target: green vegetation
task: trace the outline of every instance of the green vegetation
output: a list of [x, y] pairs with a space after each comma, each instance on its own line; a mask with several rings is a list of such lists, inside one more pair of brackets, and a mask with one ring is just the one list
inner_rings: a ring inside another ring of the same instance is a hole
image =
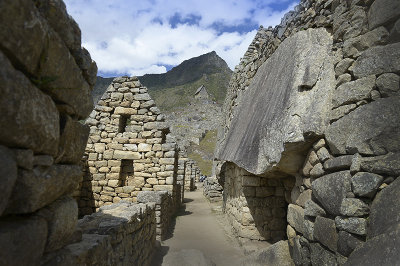
[[212, 160], [206, 159], [204, 159], [201, 155], [201, 154], [205, 154], [209, 156], [208, 157], [212, 158], [216, 146], [217, 136], [217, 130], [212, 130], [207, 132], [204, 138], [200, 141], [199, 145], [193, 145], [195, 146], [192, 152], [188, 154], [188, 157], [196, 161], [202, 173], [208, 176], [212, 175]]
[[195, 81], [181, 85], [173, 87], [162, 89], [150, 89], [149, 93], [153, 99], [155, 99], [156, 104], [161, 110], [166, 111], [170, 111], [175, 110], [180, 107], [183, 107], [187, 105], [193, 100], [196, 90], [202, 85], [204, 85], [210, 95], [210, 99], [214, 98], [217, 102], [222, 104], [225, 98], [227, 85], [229, 81], [230, 76], [225, 73], [215, 73], [205, 76], [203, 76], [199, 79]]

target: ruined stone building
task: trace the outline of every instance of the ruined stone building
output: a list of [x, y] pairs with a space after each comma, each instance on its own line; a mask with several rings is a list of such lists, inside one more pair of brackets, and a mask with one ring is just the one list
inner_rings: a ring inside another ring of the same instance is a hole
[[236, 234], [244, 242], [251, 240], [275, 241], [288, 238], [288, 244], [279, 241], [274, 248], [281, 247], [281, 253], [291, 257], [296, 265], [363, 265], [367, 262], [372, 265], [394, 265], [399, 263], [400, 231], [399, 179], [400, 171], [400, 110], [399, 85], [400, 63], [400, 4], [394, 0], [356, 1], [303, 1], [283, 18], [281, 24], [274, 28], [260, 28], [240, 63], [235, 69], [224, 106], [225, 120], [220, 131], [216, 157], [220, 162], [216, 172], [217, 177], [224, 178], [224, 206], [225, 212]]
[[202, 100], [207, 100], [209, 99], [209, 95], [207, 91], [205, 86], [203, 85], [201, 85], [196, 91], [194, 96], [196, 100], [197, 99]]
[[[0, 2], [0, 109], [1, 113], [0, 120], [0, 190], [2, 197], [0, 204], [0, 265], [149, 265], [156, 248], [156, 239], [162, 240], [167, 232], [171, 218], [181, 202], [185, 179], [194, 179], [195, 175], [186, 176], [184, 170], [177, 182], [178, 159], [182, 160], [185, 169], [184, 153], [179, 157], [172, 137], [167, 135], [168, 128], [163, 125], [163, 118], [144, 88], [136, 78], [121, 77], [116, 79], [94, 110], [90, 93], [96, 79], [97, 67], [87, 51], [81, 47], [81, 34], [78, 25], [67, 13], [63, 1], [31, 0], [6, 0]], [[90, 214], [78, 220], [78, 214]], [[86, 124], [82, 123], [91, 114]]]

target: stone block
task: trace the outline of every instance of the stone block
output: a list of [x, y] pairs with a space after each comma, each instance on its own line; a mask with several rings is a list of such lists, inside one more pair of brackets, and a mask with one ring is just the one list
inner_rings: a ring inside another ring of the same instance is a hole
[[362, 244], [356, 249], [351, 253], [347, 261], [344, 265], [346, 266], [359, 265], [363, 265], [367, 261], [369, 265], [396, 265], [400, 260], [400, 247], [398, 243], [400, 243], [400, 229], [398, 228], [394, 231], [390, 231], [384, 234], [375, 237]]
[[330, 160], [325, 161], [324, 165], [324, 169], [327, 171], [335, 171], [346, 170], [350, 169], [354, 155], [346, 155], [345, 156], [341, 156], [329, 159]]
[[365, 100], [370, 98], [371, 91], [375, 88], [375, 75], [369, 75], [371, 76], [364, 77], [354, 81], [348, 82], [339, 86], [336, 90], [335, 96], [334, 96], [332, 101], [333, 103], [333, 107], [336, 108], [340, 106], [358, 102], [362, 100]]
[[369, 10], [368, 15], [369, 29], [373, 29], [379, 26], [381, 26], [395, 21], [399, 18], [400, 14], [400, 9], [398, 1], [394, 0], [377, 0], [372, 3], [372, 4]]
[[260, 177], [256, 176], [243, 176], [242, 179], [242, 186], [250, 186], [259, 187], [261, 183]]
[[386, 73], [379, 76], [376, 81], [376, 84], [382, 97], [387, 97], [394, 96], [398, 94], [399, 94], [400, 88], [399, 86], [400, 82], [400, 77], [397, 75], [393, 73]]
[[311, 170], [310, 173], [310, 177], [313, 178], [317, 178], [323, 175], [324, 175], [325, 171], [324, 172], [323, 165], [320, 163], [316, 164]]
[[169, 165], [167, 164], [172, 165], [175, 163], [175, 158], [160, 158], [159, 163], [162, 165]]
[[17, 179], [17, 163], [14, 158], [14, 154], [11, 150], [4, 146], [0, 146], [0, 160], [1, 164], [0, 171], [0, 194], [2, 198], [0, 202], [0, 217], [3, 212], [7, 206], [8, 200], [12, 193], [14, 185]]
[[127, 151], [115, 150], [113, 155], [113, 159], [123, 159], [134, 160], [141, 159], [142, 155], [138, 152]]
[[318, 157], [321, 162], [325, 162], [327, 160], [331, 158], [331, 156], [329, 152], [325, 147], [321, 147], [317, 152]]
[[358, 196], [363, 197], [373, 198], [376, 194], [377, 190], [382, 183], [383, 182], [383, 178], [382, 176], [366, 172], [360, 172], [356, 174], [351, 178], [352, 187], [354, 194]]
[[313, 182], [312, 185], [313, 194], [316, 198], [327, 211], [331, 214], [336, 215], [340, 215], [340, 210], [341, 204], [344, 198], [346, 198], [347, 193], [351, 191], [351, 187], [350, 180], [351, 176], [349, 171], [342, 171], [323, 176]]
[[139, 101], [147, 101], [151, 100], [151, 98], [149, 94], [147, 93], [141, 93], [143, 94], [138, 94], [134, 95], [134, 100]]
[[367, 157], [360, 159], [359, 166], [360, 170], [373, 173], [392, 176], [396, 176], [400, 175], [400, 153], [394, 153], [390, 152], [386, 154], [387, 155], [372, 157]]
[[313, 217], [322, 216], [326, 216], [326, 214], [325, 210], [318, 205], [318, 204], [311, 200], [310, 200], [305, 203], [304, 215]]
[[148, 152], [152, 150], [152, 145], [144, 143], [139, 143], [138, 146], [138, 151], [141, 152]]
[[12, 151], [14, 154], [15, 159], [18, 166], [19, 167], [29, 170], [31, 170], [33, 167], [33, 160], [34, 154], [33, 156], [33, 151], [28, 149], [12, 149]]
[[[273, 187], [256, 187], [256, 197], [260, 197], [263, 198], [267, 197], [272, 196], [275, 194], [275, 188]], [[246, 178], [248, 177], [243, 177]]]
[[330, 249], [331, 251], [336, 252], [337, 250], [338, 235], [336, 229], [335, 222], [334, 220], [318, 216], [315, 221], [314, 226], [314, 238], [326, 247]]
[[[60, 128], [59, 114], [55, 104], [50, 97], [43, 93], [37, 88], [20, 72], [15, 70], [10, 62], [4, 54], [0, 52], [0, 84], [1, 82], [0, 92], [2, 96], [0, 99], [0, 125], [6, 126], [7, 130], [0, 130], [0, 142], [11, 146], [28, 148], [39, 154], [48, 154], [53, 156], [57, 156], [59, 142]], [[1, 12], [9, 9], [4, 6], [8, 2], [8, 5], [13, 6], [20, 1], [5, 1], [1, 3]], [[24, 14], [27, 12], [20, 10], [22, 7], [27, 5], [21, 3], [21, 7], [16, 8]], [[9, 23], [5, 22], [4, 27], [9, 28]], [[32, 129], [36, 130], [32, 135]], [[4, 40], [10, 39], [6, 37]], [[13, 21], [17, 20], [14, 17]], [[2, 14], [0, 17], [4, 18]]]
[[23, 213], [31, 213], [47, 205], [66, 193], [72, 192], [76, 187], [78, 183], [82, 180], [82, 176], [81, 167], [77, 165], [54, 165], [50, 167], [37, 167], [32, 170], [22, 170], [18, 171], [18, 177], [16, 182], [5, 212], [14, 214]]
[[73, 164], [77, 163], [81, 160], [85, 150], [85, 147], [88, 141], [89, 131], [89, 127], [75, 120], [68, 116], [62, 116], [62, 120], [63, 125], [61, 128], [61, 132], [59, 145], [57, 159], [57, 163]]
[[132, 108], [116, 107], [114, 111], [114, 114], [119, 115], [133, 115], [137, 114], [137, 109]]
[[365, 236], [367, 233], [367, 222], [365, 218], [348, 217], [344, 217], [338, 216], [335, 219], [336, 227], [340, 230], [355, 234], [362, 236]]
[[47, 225], [44, 219], [36, 217], [26, 217], [22, 218], [3, 218], [0, 222], [0, 265], [40, 265], [40, 260], [45, 248], [47, 237]]
[[347, 232], [343, 231], [339, 231], [338, 238], [338, 252], [344, 256], [348, 257], [353, 251], [354, 250], [364, 242], [355, 236]]
[[344, 198], [342, 202], [340, 210], [340, 214], [346, 216], [363, 216], [369, 213], [369, 209], [368, 205], [363, 202], [362, 200], [354, 198]]
[[400, 195], [400, 179], [396, 178], [390, 185], [378, 193], [372, 203], [371, 208], [369, 219], [368, 234], [368, 238], [372, 238], [381, 234], [390, 232], [395, 230], [398, 226], [400, 222], [400, 205], [399, 201]]
[[382, 46], [378, 46], [370, 48], [365, 51], [359, 56], [354, 64], [353, 72], [356, 78], [360, 78], [365, 77], [371, 75], [376, 75], [393, 72], [394, 74], [400, 70], [400, 43], [395, 43]]
[[318, 243], [310, 243], [311, 252], [310, 256], [312, 265], [338, 265], [335, 254], [329, 251], [324, 248]]
[[379, 27], [362, 35], [346, 40], [343, 45], [343, 51], [345, 57], [358, 57], [359, 53], [371, 47], [384, 44], [387, 39], [389, 32], [383, 27]]
[[155, 191], [173, 191], [173, 186], [171, 185], [154, 185], [153, 187]]
[[293, 204], [289, 204], [288, 209], [287, 216], [287, 220], [289, 224], [299, 232], [303, 234], [306, 232], [305, 226], [304, 223], [304, 209], [301, 207]]
[[45, 248], [45, 252], [50, 252], [59, 249], [65, 245], [69, 241], [73, 234], [75, 230], [77, 224], [78, 218], [78, 206], [76, 200], [68, 196], [58, 199], [48, 206], [42, 209], [38, 212], [38, 216], [42, 217], [47, 221], [48, 229], [47, 243]]
[[300, 206], [304, 208], [306, 203], [307, 202], [311, 200], [312, 192], [312, 191], [313, 190], [309, 189], [300, 193], [300, 194], [296, 200], [295, 203]]

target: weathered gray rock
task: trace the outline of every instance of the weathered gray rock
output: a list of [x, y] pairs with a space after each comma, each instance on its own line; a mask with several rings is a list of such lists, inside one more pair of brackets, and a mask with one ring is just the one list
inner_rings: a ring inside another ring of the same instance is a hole
[[400, 19], [398, 19], [394, 25], [390, 33], [389, 38], [389, 42], [392, 43], [400, 42]]
[[310, 246], [307, 240], [303, 237], [296, 236], [294, 239], [294, 246], [292, 247], [292, 251], [291, 256], [296, 266], [297, 265], [311, 265], [310, 258]]
[[17, 164], [14, 158], [14, 154], [11, 150], [4, 146], [0, 146], [0, 195], [2, 196], [2, 200], [0, 202], [0, 217], [7, 205], [9, 197], [10, 197], [15, 183], [17, 178]]
[[347, 232], [343, 231], [339, 231], [338, 238], [338, 252], [344, 256], [348, 257], [353, 251], [355, 249], [359, 246], [364, 242], [353, 235]]
[[379, 76], [376, 81], [376, 84], [382, 97], [387, 97], [394, 96], [398, 94], [400, 90], [400, 85], [399, 87], [400, 81], [400, 77], [397, 75], [393, 73], [386, 73]]
[[324, 175], [325, 171], [324, 172], [323, 165], [320, 163], [317, 164], [312, 168], [310, 172], [310, 176], [313, 178], [317, 178], [323, 175]]
[[337, 121], [333, 122], [328, 128], [326, 132], [326, 139], [331, 151], [335, 154], [357, 153], [371, 155], [378, 155], [385, 154], [390, 151], [398, 151], [400, 148], [400, 116], [398, 115], [400, 112], [400, 97], [392, 97], [379, 99], [366, 105], [361, 106], [347, 115]]
[[[8, 130], [0, 130], [0, 142], [8, 146], [22, 147], [31, 149], [37, 153], [56, 155], [59, 141], [59, 115], [56, 106], [49, 96], [45, 95], [38, 89], [20, 72], [15, 70], [4, 54], [0, 52], [0, 65], [2, 66], [0, 70], [0, 92], [2, 96], [0, 99], [0, 125]], [[32, 129], [36, 129], [33, 135]]]
[[327, 211], [331, 214], [336, 215], [340, 215], [340, 210], [341, 204], [347, 193], [351, 191], [351, 187], [350, 180], [351, 176], [349, 171], [342, 171], [323, 176], [313, 182], [312, 185], [313, 194], [316, 198]]
[[326, 247], [327, 247], [332, 251], [336, 252], [337, 250], [338, 235], [336, 229], [335, 222], [334, 220], [322, 217], [317, 217], [314, 224], [314, 238]]
[[368, 205], [363, 202], [362, 200], [354, 198], [344, 198], [342, 202], [340, 210], [340, 214], [346, 216], [361, 216], [365, 215], [369, 213], [369, 209]]
[[[311, 29], [299, 32], [283, 41], [274, 53], [258, 70], [249, 87], [243, 94], [236, 110], [229, 130], [225, 138], [220, 140], [219, 150], [216, 155], [220, 159], [233, 162], [251, 172], [255, 174], [261, 174], [275, 167], [285, 172], [296, 173], [303, 163], [303, 156], [299, 156], [299, 152], [307, 146], [304, 135], [319, 135], [324, 132], [329, 120], [327, 112], [330, 108], [331, 95], [335, 86], [333, 64], [329, 55], [332, 43], [331, 36], [323, 29]], [[278, 79], [274, 77], [293, 77]], [[290, 60], [285, 58], [290, 54]]]
[[143, 203], [153, 202], [157, 204], [161, 204], [168, 196], [168, 192], [166, 191], [142, 191], [138, 193], [137, 200], [138, 202]]
[[386, 27], [379, 27], [360, 36], [346, 40], [345, 41], [343, 45], [343, 50], [344, 56], [348, 57], [356, 55], [361, 52], [371, 47], [384, 44], [384, 43], [389, 35], [389, 32], [384, 28]]
[[400, 153], [389, 153], [387, 154], [382, 156], [370, 157], [365, 157], [360, 160], [360, 170], [361, 170], [378, 174], [384, 174], [389, 175], [396, 176], [400, 175]]
[[368, 15], [369, 29], [373, 29], [379, 26], [395, 21], [400, 15], [400, 9], [398, 1], [394, 0], [378, 0], [374, 1], [369, 10]]
[[363, 236], [366, 235], [367, 231], [367, 223], [366, 219], [362, 218], [350, 217], [345, 217], [337, 216], [335, 219], [336, 227], [340, 230], [346, 231], [350, 233], [352, 233]]
[[345, 170], [350, 169], [351, 164], [354, 156], [352, 155], [344, 155], [346, 156], [341, 156], [337, 157], [327, 160], [324, 164], [324, 169], [327, 171], [332, 171]]
[[349, 113], [358, 107], [357, 106], [356, 104], [350, 104], [348, 105], [344, 105], [334, 109], [331, 112], [330, 118], [331, 122], [333, 122], [339, 119], [345, 115]]
[[75, 189], [82, 177], [81, 167], [77, 165], [54, 165], [50, 167], [36, 167], [32, 170], [19, 170], [17, 180], [5, 211], [7, 213], [31, 213], [47, 205], [66, 193], [71, 192]]
[[336, 93], [332, 100], [333, 108], [336, 108], [340, 106], [358, 102], [362, 100], [369, 99], [371, 92], [375, 86], [375, 75], [371, 75], [366, 77], [353, 81], [343, 84], [336, 89]]
[[33, 166], [51, 166], [54, 162], [54, 158], [52, 156], [46, 155], [35, 155], [33, 159]]
[[50, 252], [58, 249], [64, 246], [68, 242], [75, 230], [77, 224], [78, 216], [78, 206], [76, 200], [70, 197], [64, 197], [57, 200], [48, 206], [42, 209], [37, 214], [42, 217], [47, 221], [48, 227], [48, 232], [47, 243], [45, 248], [45, 252]]
[[312, 191], [313, 190], [309, 189], [307, 190], [306, 190], [300, 193], [300, 194], [296, 201], [296, 204], [304, 208], [306, 203], [307, 202], [311, 200], [312, 192]]
[[389, 266], [398, 264], [400, 260], [400, 229], [398, 228], [394, 231], [390, 232], [375, 237], [369, 240], [356, 249], [350, 256], [347, 261], [344, 265], [348, 266], [359, 265], [364, 265], [367, 260], [369, 265], [385, 265]]
[[339, 76], [345, 73], [352, 64], [353, 64], [354, 60], [350, 58], [344, 58], [337, 64], [335, 68], [335, 72], [336, 76]]
[[79, 122], [74, 120], [70, 116], [66, 116], [62, 118], [63, 126], [61, 130], [59, 149], [57, 159], [57, 163], [78, 163], [82, 158], [88, 138], [89, 134], [89, 127]]
[[363, 32], [367, 30], [367, 15], [362, 7], [355, 5], [351, 9], [347, 9], [345, 4], [341, 3], [337, 9], [336, 7], [333, 17], [333, 34], [334, 40], [345, 40], [359, 35]]
[[334, 254], [324, 248], [318, 243], [310, 243], [311, 251], [311, 264], [314, 265], [330, 265], [334, 266], [339, 265], [336, 260], [336, 258]]
[[163, 261], [163, 265], [170, 266], [215, 266], [215, 263], [214, 263], [199, 250], [191, 249], [184, 249], [182, 250], [173, 252], [169, 252], [164, 258]]
[[400, 204], [399, 200], [400, 196], [400, 179], [398, 178], [388, 186], [378, 193], [371, 205], [371, 211], [369, 219], [368, 232], [368, 238], [372, 238], [381, 234], [390, 232], [394, 230], [399, 227], [400, 221]]
[[306, 202], [305, 207], [304, 214], [307, 216], [317, 217], [318, 216], [325, 216], [326, 214], [325, 210], [318, 205], [318, 204], [311, 200], [310, 200]]
[[[249, 265], [274, 265], [291, 266], [295, 265], [290, 255], [288, 241], [280, 241], [268, 247], [266, 250], [257, 251], [246, 258], [242, 261], [241, 265], [245, 266]], [[190, 265], [192, 264], [187, 264]]]
[[354, 66], [353, 71], [354, 75], [358, 78], [365, 77], [371, 75], [376, 75], [384, 73], [393, 72], [398, 72], [400, 69], [400, 43], [395, 43], [382, 46], [378, 46], [370, 48], [361, 54], [353, 65]]
[[320, 147], [322, 148], [318, 149], [317, 153], [318, 157], [320, 160], [320, 161], [324, 162], [329, 159], [331, 158], [331, 156], [329, 152], [325, 147]]
[[352, 189], [355, 195], [362, 197], [366, 197], [370, 198], [374, 197], [375, 194], [377, 190], [382, 183], [383, 182], [383, 178], [382, 176], [366, 172], [360, 172], [356, 174], [351, 178], [352, 188]]
[[307, 231], [306, 230], [304, 224], [304, 209], [301, 207], [293, 204], [289, 204], [288, 209], [287, 216], [287, 220], [289, 224], [299, 232], [303, 234]]
[[34, 155], [32, 150], [26, 149], [15, 149], [11, 150], [13, 151], [18, 167], [19, 167], [30, 170], [33, 168], [33, 163]]
[[40, 259], [44, 251], [47, 235], [47, 225], [45, 220], [34, 217], [26, 217], [22, 218], [1, 219], [0, 223], [0, 265], [39, 265]]
[[338, 87], [343, 84], [347, 82], [351, 81], [351, 75], [347, 73], [343, 74], [338, 77], [337, 76], [336, 85]]

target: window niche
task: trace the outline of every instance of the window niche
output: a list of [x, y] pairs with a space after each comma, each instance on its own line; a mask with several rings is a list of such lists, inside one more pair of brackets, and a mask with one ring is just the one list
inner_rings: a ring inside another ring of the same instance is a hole
[[134, 169], [133, 164], [133, 160], [121, 160], [120, 175], [119, 177], [120, 181], [120, 183], [119, 181], [121, 187], [129, 185], [129, 181], [133, 180]]
[[122, 133], [125, 132], [126, 128], [126, 126], [130, 125], [130, 115], [120, 115], [118, 131], [118, 133]]

